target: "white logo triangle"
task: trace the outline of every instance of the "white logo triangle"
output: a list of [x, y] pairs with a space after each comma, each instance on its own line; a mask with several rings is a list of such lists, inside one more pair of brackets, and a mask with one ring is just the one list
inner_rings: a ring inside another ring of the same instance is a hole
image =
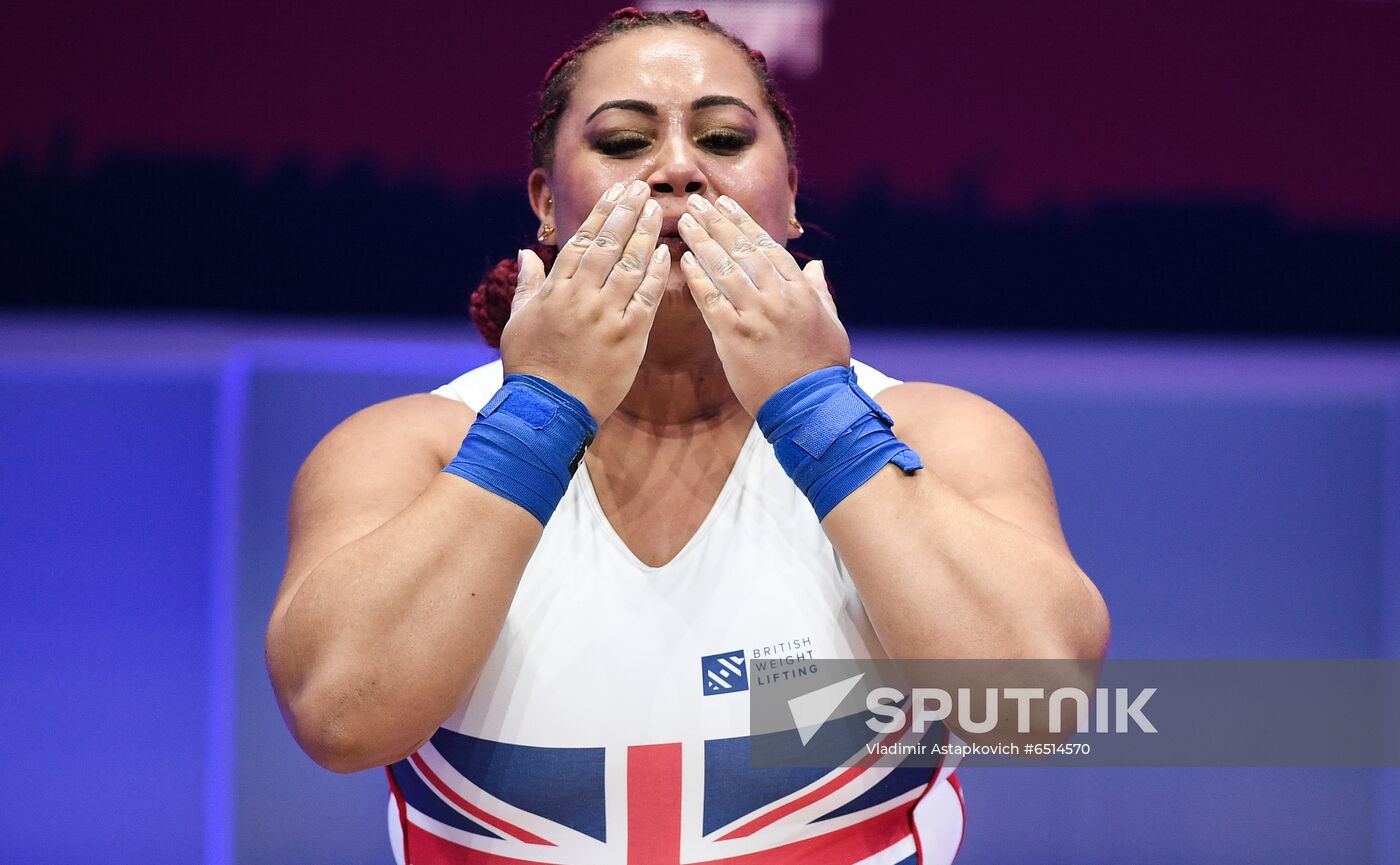
[[805, 747], [817, 731], [831, 716], [863, 677], [864, 672], [793, 699], [788, 700], [791, 717]]

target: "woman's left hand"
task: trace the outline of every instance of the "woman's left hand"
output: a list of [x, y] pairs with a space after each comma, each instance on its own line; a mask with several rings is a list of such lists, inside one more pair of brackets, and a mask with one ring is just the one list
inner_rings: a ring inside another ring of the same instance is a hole
[[850, 340], [836, 313], [821, 262], [813, 261], [801, 269], [791, 255], [731, 199], [723, 195], [713, 204], [693, 194], [677, 227], [688, 248], [680, 263], [690, 291], [709, 328], [732, 390], [751, 416], [778, 390], [809, 372], [836, 365], [850, 365]]

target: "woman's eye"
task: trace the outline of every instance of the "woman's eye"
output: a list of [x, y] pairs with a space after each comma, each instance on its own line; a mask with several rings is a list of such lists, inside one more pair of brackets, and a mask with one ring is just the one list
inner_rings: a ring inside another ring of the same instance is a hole
[[[594, 146], [600, 152], [611, 157], [624, 157], [634, 155], [650, 146], [651, 142], [649, 136], [636, 132], [619, 132], [602, 136], [596, 140]], [[711, 152], [721, 155], [732, 155], [737, 154], [752, 143], [752, 137], [740, 131], [723, 129], [706, 132], [697, 139], [700, 145]]]
[[595, 145], [599, 151], [609, 156], [622, 156], [645, 148], [649, 142], [646, 137], [638, 133], [619, 133], [599, 138]]
[[699, 140], [702, 145], [713, 152], [723, 155], [734, 155], [749, 145], [751, 141], [749, 136], [732, 130], [721, 130], [705, 133]]

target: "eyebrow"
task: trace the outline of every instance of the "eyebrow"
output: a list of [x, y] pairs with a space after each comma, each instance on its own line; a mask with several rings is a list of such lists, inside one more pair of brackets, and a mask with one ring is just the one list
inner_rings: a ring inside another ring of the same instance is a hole
[[[601, 104], [587, 117], [585, 122], [589, 122], [601, 112], [611, 109], [627, 110], [653, 117], [658, 116], [659, 112], [654, 104], [641, 100], [623, 99], [607, 101]], [[698, 98], [690, 104], [690, 110], [697, 111], [720, 106], [736, 106], [757, 117], [756, 112], [746, 103], [737, 97], [721, 95], [709, 95]]]

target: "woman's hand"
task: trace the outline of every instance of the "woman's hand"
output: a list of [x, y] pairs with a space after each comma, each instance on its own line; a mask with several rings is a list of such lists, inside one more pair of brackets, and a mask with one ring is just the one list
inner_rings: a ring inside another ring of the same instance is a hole
[[817, 260], [800, 269], [793, 257], [726, 195], [713, 205], [698, 195], [690, 195], [687, 212], [679, 222], [680, 233], [691, 251], [682, 255], [681, 266], [692, 295], [711, 332], [729, 383], [742, 405], [752, 416], [778, 390], [811, 371], [835, 365], [850, 365], [850, 344], [827, 288], [823, 266]]
[[540, 259], [530, 250], [522, 250], [519, 276], [510, 318], [500, 337], [504, 374], [522, 373], [540, 376], [582, 401], [599, 425], [612, 413], [631, 387], [646, 348], [650, 328], [662, 299], [670, 266], [669, 247], [657, 245], [662, 218], [659, 205], [649, 198], [649, 186], [641, 180], [615, 185], [602, 197], [577, 232], [562, 247], [547, 277]]

